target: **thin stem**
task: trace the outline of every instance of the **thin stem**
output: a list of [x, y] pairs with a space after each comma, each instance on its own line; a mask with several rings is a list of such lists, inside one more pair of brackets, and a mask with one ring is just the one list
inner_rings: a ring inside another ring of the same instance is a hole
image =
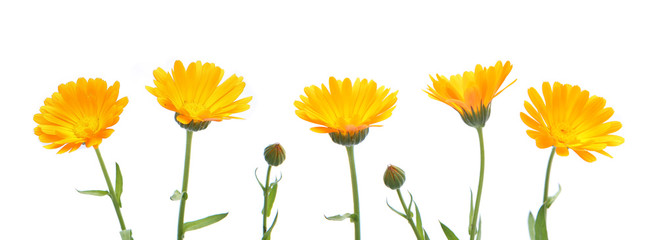
[[548, 196], [549, 182], [550, 175], [552, 162], [556, 151], [556, 147], [553, 147], [550, 155], [547, 167], [546, 175], [545, 180], [544, 192], [543, 199], [543, 205], [547, 200]]
[[182, 196], [180, 204], [178, 223], [177, 239], [182, 240], [184, 235], [183, 227], [184, 223], [184, 218], [185, 206], [188, 195], [187, 192], [188, 181], [189, 177], [190, 159], [191, 152], [192, 138], [193, 132], [188, 130], [187, 129], [186, 140], [186, 144], [185, 159], [183, 179], [182, 190], [181, 189]]
[[480, 173], [477, 194], [476, 199], [472, 221], [470, 224], [470, 240], [474, 240], [477, 234], [477, 221], [479, 217], [478, 213], [480, 204], [481, 197], [484, 178], [485, 159], [485, 155], [483, 135], [483, 131], [482, 127], [476, 127], [479, 139], [480, 151]]
[[122, 215], [119, 205], [118, 200], [116, 197], [115, 193], [114, 188], [111, 182], [102, 157], [100, 151], [98, 147], [94, 147], [100, 165], [106, 182], [108, 187], [109, 193], [109, 195], [111, 199], [120, 224], [121, 230], [126, 230], [125, 224]]
[[266, 183], [264, 193], [263, 215], [263, 234], [266, 233], [267, 229], [267, 210], [268, 206], [267, 206], [270, 188], [270, 174], [272, 166], [270, 164], [268, 167], [266, 179]]
[[359, 203], [358, 188], [356, 171], [354, 157], [354, 151], [353, 146], [348, 146], [346, 147], [349, 159], [350, 170], [351, 176], [352, 190], [354, 210], [354, 215], [352, 219], [355, 225], [355, 240], [360, 240], [360, 218]]
[[406, 215], [406, 218], [409, 223], [413, 229], [414, 232], [418, 240], [422, 240], [421, 235], [420, 236], [422, 230], [418, 229], [413, 221], [411, 213], [409, 207], [410, 207], [412, 203], [409, 203], [409, 206], [407, 207], [404, 200], [402, 195], [400, 189], [397, 189], [396, 191], [397, 193], [404, 210]]

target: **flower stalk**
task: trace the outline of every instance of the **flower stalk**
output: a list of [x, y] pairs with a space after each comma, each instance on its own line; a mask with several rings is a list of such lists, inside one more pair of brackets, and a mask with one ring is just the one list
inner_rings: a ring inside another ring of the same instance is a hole
[[345, 146], [348, 154], [350, 169], [351, 180], [352, 186], [352, 192], [354, 209], [354, 213], [350, 219], [354, 222], [355, 228], [355, 240], [360, 240], [360, 218], [359, 201], [358, 190], [357, 177], [354, 156], [354, 146]]
[[269, 197], [269, 193], [271, 189], [270, 186], [270, 175], [272, 166], [270, 165], [269, 164], [266, 177], [266, 181], [264, 193], [263, 213], [263, 235], [266, 234], [267, 230], [268, 230], [267, 225], [267, 219], [268, 215], [267, 213]]
[[545, 181], [544, 189], [543, 202], [544, 203], [548, 200], [549, 180], [550, 179], [551, 167], [556, 150], [556, 147], [553, 147], [550, 155], [547, 167]]
[[411, 226], [417, 239], [420, 240], [424, 240], [423, 236], [424, 236], [423, 230], [417, 228], [412, 218], [413, 214], [409, 208], [412, 203], [413, 205], [413, 202], [410, 203], [408, 207], [406, 205], [402, 195], [400, 189], [396, 189], [397, 194], [402, 205], [408, 222]]
[[122, 214], [120, 209], [119, 200], [117, 196], [113, 186], [110, 179], [104, 162], [102, 156], [98, 147], [94, 147], [96, 154], [106, 182], [108, 189], [109, 193], [109, 197], [111, 198], [119, 223], [122, 231], [126, 230], [126, 228]]
[[186, 145], [185, 158], [183, 178], [182, 189], [181, 188], [182, 197], [180, 200], [180, 205], [178, 221], [177, 239], [182, 240], [184, 236], [184, 231], [183, 227], [184, 223], [184, 217], [186, 201], [188, 197], [187, 191], [188, 185], [189, 174], [190, 164], [191, 148], [193, 132], [194, 131], [188, 130], [186, 132]]
[[479, 214], [479, 208], [481, 200], [482, 191], [484, 178], [485, 160], [485, 155], [483, 135], [483, 128], [478, 126], [477, 131], [479, 140], [480, 150], [480, 171], [478, 187], [475, 204], [473, 213], [469, 228], [470, 240], [474, 240], [476, 235], [478, 235], [477, 222], [479, 217], [478, 212]]

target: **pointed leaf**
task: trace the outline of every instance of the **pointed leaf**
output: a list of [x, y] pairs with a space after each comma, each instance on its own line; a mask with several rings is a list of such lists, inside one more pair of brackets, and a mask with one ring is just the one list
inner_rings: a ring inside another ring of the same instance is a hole
[[[414, 203], [415, 203], [413, 199], [413, 195], [409, 192], [411, 191], [407, 191], [410, 196], [410, 199], [409, 204], [407, 208], [408, 210], [409, 208], [409, 217], [412, 218], [414, 217], [414, 215], [412, 211], [412, 207]], [[401, 203], [404, 204], [406, 203]]]
[[121, 240], [133, 240], [132, 236], [132, 232], [131, 229], [125, 229], [127, 230], [123, 230], [120, 232]]
[[102, 190], [87, 190], [81, 191], [76, 189], [76, 191], [82, 194], [90, 195], [95, 196], [104, 196], [109, 194], [108, 191]]
[[556, 199], [560, 193], [562, 189], [561, 188], [560, 183], [559, 185], [558, 184], [559, 188], [559, 189], [553, 196], [549, 196], [546, 201], [545, 206], [546, 204], [546, 208], [549, 208]]
[[120, 200], [123, 190], [123, 179], [121, 171], [119, 166], [118, 163], [115, 163], [116, 169], [116, 175], [115, 192], [117, 200], [120, 209], [122, 207], [121, 200]]
[[396, 213], [404, 218], [407, 218], [407, 216], [399, 211], [398, 211], [389, 205], [388, 201], [387, 200], [386, 198], [386, 203], [390, 209]]
[[259, 179], [257, 175], [257, 169], [258, 171], [257, 167], [255, 170], [255, 174], [254, 172], [257, 181], [258, 181], [259, 184], [262, 190], [265, 191], [265, 188], [261, 181]]
[[477, 232], [477, 240], [481, 240], [481, 218], [479, 218]]
[[470, 190], [470, 208], [469, 217], [468, 226], [469, 224], [468, 231], [469, 235], [470, 235], [474, 234], [471, 232], [472, 228], [471, 223], [472, 225], [472, 220], [474, 217], [473, 198], [473, 193], [471, 188]]
[[276, 182], [272, 184], [271, 183], [271, 187], [269, 191], [269, 195], [267, 200], [267, 204], [266, 215], [268, 217], [270, 216], [273, 205], [276, 197], [278, 184]]
[[336, 221], [341, 221], [346, 219], [350, 219], [351, 221], [352, 216], [356, 216], [354, 214], [350, 213], [344, 213], [346, 214], [332, 216], [328, 217], [325, 216], [325, 217], [327, 220]]
[[423, 229], [425, 240], [430, 240], [430, 239], [425, 229], [424, 231]]
[[416, 218], [416, 226], [417, 230], [421, 232], [423, 229], [421, 217], [419, 209], [417, 205], [417, 203], [415, 203], [415, 210], [417, 215]]
[[182, 194], [177, 190], [176, 189], [170, 198], [170, 200], [175, 201], [181, 200], [182, 196]]
[[205, 218], [190, 222], [187, 222], [183, 224], [183, 232], [191, 231], [205, 227], [215, 223], [225, 218], [228, 214], [229, 213], [221, 213], [223, 214], [218, 214], [210, 216], [209, 216]]
[[441, 222], [440, 223], [444, 233], [448, 240], [459, 240], [453, 232], [445, 225]]
[[277, 222], [278, 212], [277, 212], [271, 226], [269, 228], [263, 235], [263, 236], [262, 240], [267, 240], [271, 239], [271, 235], [273, 228]]
[[547, 209], [545, 205], [543, 205], [537, 214], [535, 224], [535, 240], [548, 240], [547, 230], [546, 225], [546, 211]]
[[533, 215], [530, 210], [530, 212], [528, 218], [528, 226], [530, 238], [530, 240], [535, 240], [535, 219]]

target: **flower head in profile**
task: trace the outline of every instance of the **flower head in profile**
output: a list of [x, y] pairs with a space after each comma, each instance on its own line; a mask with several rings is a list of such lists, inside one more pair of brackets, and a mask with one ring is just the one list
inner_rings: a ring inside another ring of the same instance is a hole
[[603, 150], [608, 146], [618, 146], [624, 142], [624, 138], [610, 134], [619, 130], [622, 126], [620, 122], [616, 121], [607, 122], [614, 113], [613, 108], [605, 107], [606, 99], [596, 96], [589, 96], [589, 91], [581, 90], [579, 86], [565, 85], [557, 82], [551, 87], [548, 82], [544, 82], [542, 86], [543, 100], [535, 88], [530, 88], [528, 92], [532, 105], [525, 100], [524, 106], [529, 115], [521, 112], [520, 116], [523, 122], [532, 129], [527, 130], [527, 134], [536, 141], [537, 147], [542, 148], [555, 147], [557, 155], [568, 156], [570, 148], [586, 162], [593, 162], [597, 158], [589, 152], [591, 151], [610, 157], [612, 156]]
[[62, 148], [56, 153], [72, 152], [76, 150], [83, 144], [87, 147], [93, 146], [97, 148], [104, 138], [108, 138], [114, 131], [111, 127], [119, 121], [119, 117], [129, 100], [125, 97], [117, 100], [120, 86], [118, 81], [108, 88], [106, 82], [100, 78], [92, 79], [79, 78], [77, 81], [59, 85], [58, 91], [44, 101], [44, 105], [40, 109], [40, 113], [34, 115], [34, 121], [38, 124], [34, 131], [41, 142], [48, 143], [44, 147], [48, 149]]
[[483, 127], [490, 116], [491, 100], [516, 81], [516, 79], [500, 91], [499, 89], [510, 72], [513, 67], [508, 60], [503, 66], [502, 61], [498, 61], [495, 66], [485, 67], [477, 65], [474, 72], [470, 71], [463, 72], [463, 75], [453, 75], [449, 79], [444, 76], [436, 74], [436, 78], [430, 76], [434, 87], [430, 86], [425, 91], [431, 98], [442, 102], [450, 106], [459, 112], [464, 122], [471, 127]]
[[381, 125], [373, 125], [390, 117], [395, 107], [397, 91], [390, 94], [390, 89], [382, 86], [378, 87], [374, 81], [365, 79], [356, 79], [354, 83], [348, 78], [339, 81], [330, 76], [328, 89], [323, 83], [320, 87], [312, 85], [304, 89], [306, 96], [300, 95], [301, 101], [295, 101], [296, 115], [302, 119], [323, 126], [310, 128], [313, 131], [319, 133], [329, 133], [333, 141], [341, 145], [352, 146], [361, 142], [367, 134], [369, 127], [377, 127]]
[[248, 97], [237, 100], [244, 89], [245, 85], [243, 78], [233, 75], [221, 82], [224, 74], [224, 70], [212, 63], [203, 63], [199, 61], [190, 63], [186, 69], [181, 61], [175, 61], [171, 74], [159, 68], [153, 72], [155, 78], [154, 83], [156, 87], [145, 86], [147, 90], [156, 97], [161, 106], [176, 113], [174, 118], [184, 129], [196, 131], [205, 129], [210, 121], [220, 121], [230, 119], [240, 119], [230, 115], [248, 110], [250, 101], [253, 97]]

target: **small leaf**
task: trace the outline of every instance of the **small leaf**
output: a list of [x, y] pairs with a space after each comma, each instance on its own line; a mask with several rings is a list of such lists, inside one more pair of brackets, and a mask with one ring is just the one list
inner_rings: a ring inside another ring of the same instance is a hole
[[262, 190], [265, 191], [265, 187], [264, 186], [259, 179], [257, 175], [257, 170], [258, 170], [256, 167], [255, 171], [255, 175], [256, 179], [258, 182]]
[[132, 232], [131, 229], [125, 229], [127, 230], [123, 230], [120, 232], [121, 240], [133, 240], [132, 236]]
[[453, 232], [445, 225], [441, 222], [440, 223], [444, 233], [448, 240], [459, 240]]
[[[409, 217], [412, 218], [414, 217], [414, 215], [412, 211], [412, 205], [415, 203], [413, 199], [413, 195], [409, 192], [411, 191], [407, 191], [410, 196], [410, 199], [409, 204], [407, 208], [409, 209]], [[406, 203], [401, 203], [404, 204]]]
[[206, 217], [206, 218], [201, 219], [190, 222], [187, 222], [183, 224], [183, 232], [191, 231], [205, 227], [215, 223], [225, 218], [228, 214], [229, 213], [221, 213], [223, 214], [218, 214]]
[[478, 226], [477, 231], [477, 240], [481, 240], [481, 218], [479, 218]]
[[390, 209], [396, 213], [404, 218], [406, 218], [408, 217], [404, 214], [398, 211], [389, 205], [388, 201], [387, 200], [386, 198], [386, 203]]
[[121, 171], [119, 166], [118, 163], [115, 163], [116, 169], [116, 175], [115, 192], [117, 200], [120, 209], [122, 207], [121, 200], [120, 200], [123, 190], [123, 179]]
[[546, 206], [546, 208], [549, 208], [556, 199], [560, 193], [562, 189], [561, 188], [560, 183], [559, 186], [558, 184], [559, 188], [559, 189], [553, 196], [549, 196], [546, 201], [546, 203], [544, 203]]
[[278, 212], [277, 212], [271, 226], [269, 228], [263, 235], [263, 236], [262, 240], [269, 240], [271, 238], [271, 234], [274, 226], [275, 226], [276, 222], [277, 222]]
[[546, 225], [546, 211], [547, 209], [545, 205], [543, 205], [537, 214], [535, 224], [535, 240], [548, 240], [547, 230]]
[[416, 217], [416, 227], [418, 231], [422, 231], [423, 229], [421, 217], [419, 209], [417, 205], [417, 203], [415, 203], [415, 208], [417, 216]]
[[535, 240], [535, 219], [533, 215], [530, 210], [530, 212], [528, 218], [528, 226], [530, 238], [531, 240]]
[[271, 183], [271, 187], [269, 191], [269, 195], [267, 200], [267, 204], [266, 215], [268, 217], [270, 216], [273, 205], [276, 197], [278, 184], [276, 182], [272, 184]]
[[108, 191], [102, 190], [89, 190], [81, 191], [76, 189], [76, 191], [82, 194], [90, 195], [95, 196], [104, 196], [109, 194]]
[[170, 200], [175, 201], [181, 200], [182, 196], [182, 194], [177, 190], [176, 189], [170, 198]]
[[474, 217], [473, 198], [473, 193], [471, 188], [470, 190], [470, 208], [469, 217], [468, 226], [469, 224], [468, 231], [469, 235], [472, 235], [472, 228], [471, 223], [472, 225], [472, 220]]
[[425, 240], [430, 240], [430, 239], [425, 229], [424, 231], [423, 229]]
[[355, 214], [349, 213], [344, 213], [346, 214], [332, 216], [328, 217], [325, 216], [325, 217], [327, 220], [336, 221], [341, 221], [346, 219], [350, 219], [351, 220], [354, 215], [355, 217]]

